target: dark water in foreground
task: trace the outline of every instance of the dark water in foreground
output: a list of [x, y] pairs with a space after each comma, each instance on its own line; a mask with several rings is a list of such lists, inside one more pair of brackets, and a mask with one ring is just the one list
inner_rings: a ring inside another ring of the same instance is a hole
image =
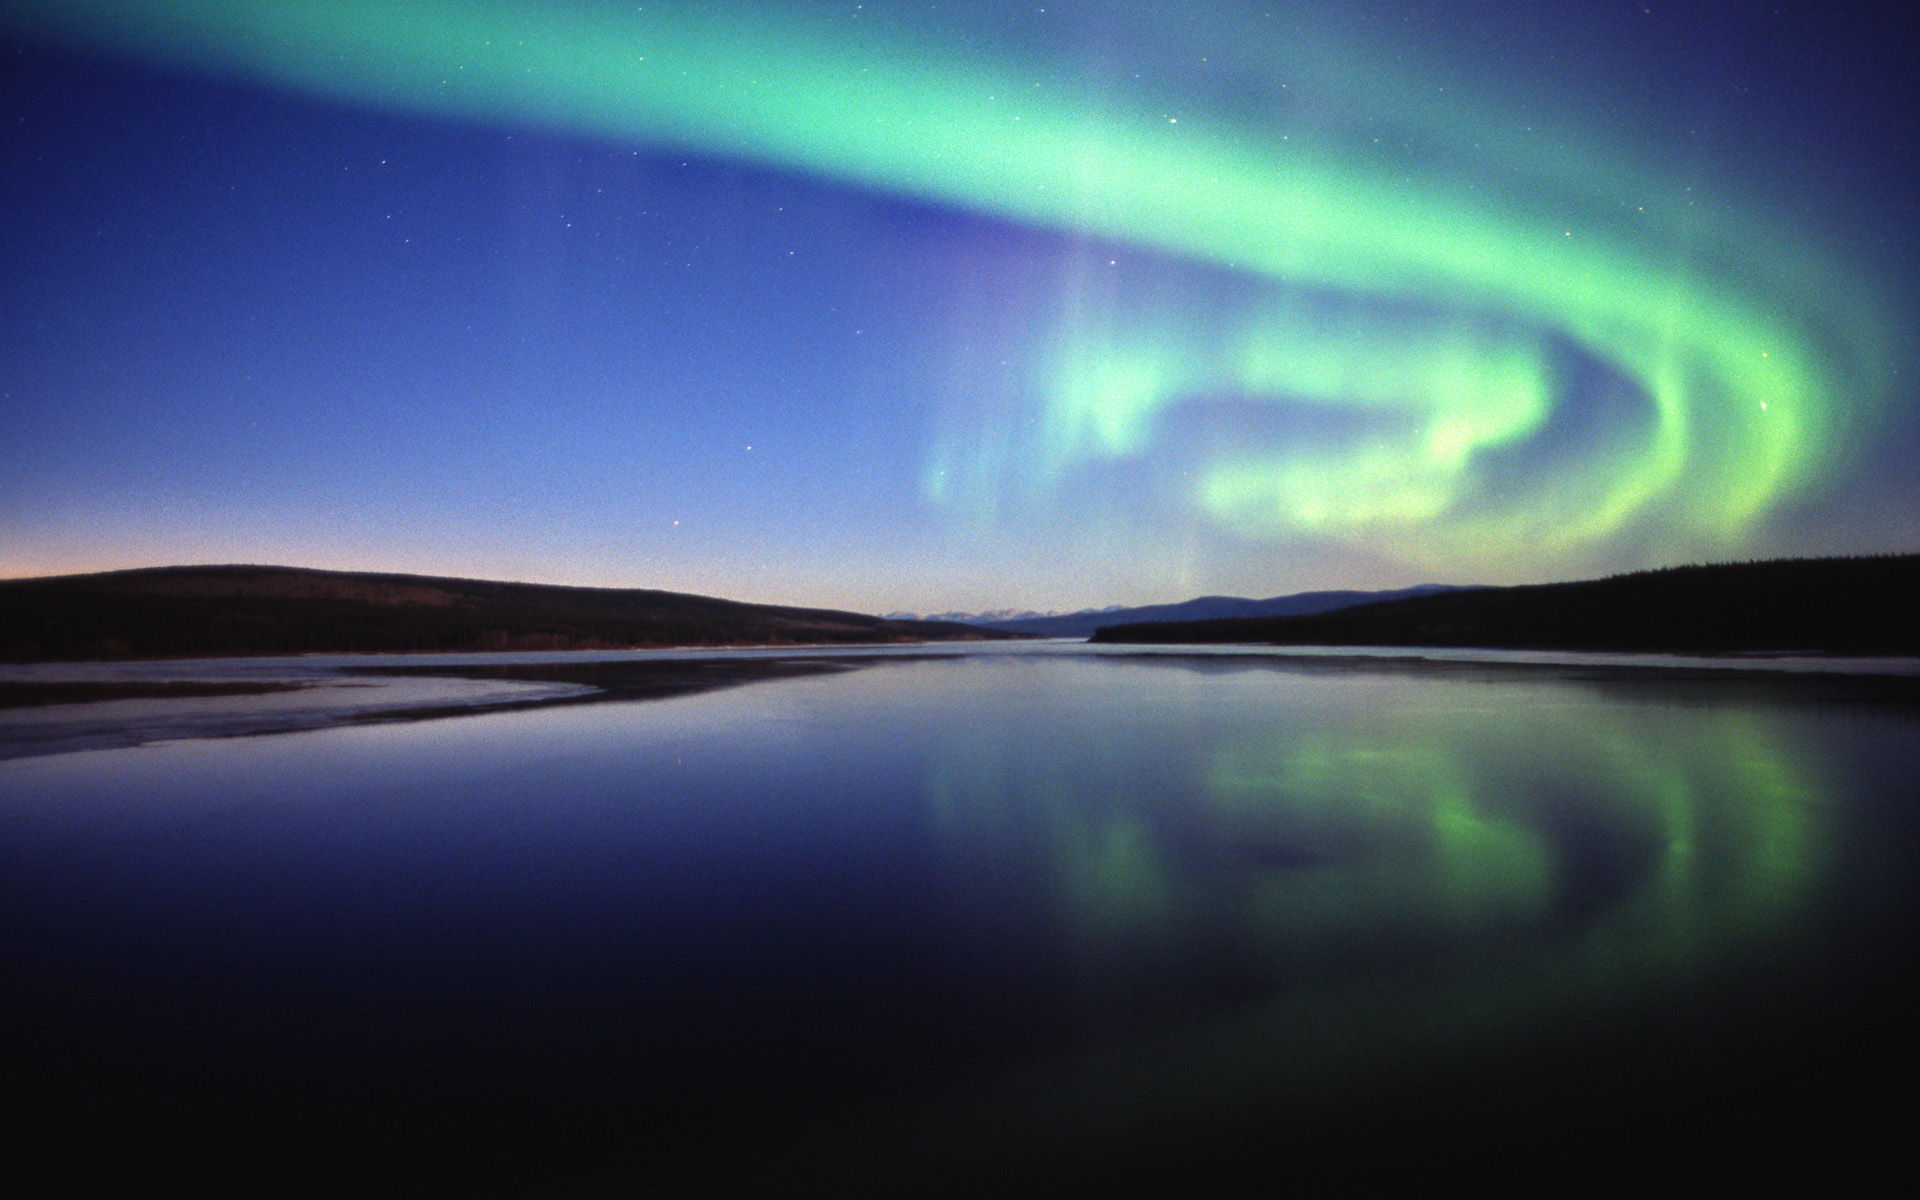
[[1737, 1159], [1842, 1172], [1910, 1137], [1913, 1104], [1878, 1094], [1918, 1067], [1902, 976], [1913, 960], [1920, 706], [1803, 681], [1727, 684], [1505, 669], [1320, 666], [1228, 659], [1000, 656], [890, 661], [691, 696], [61, 755], [0, 763], [0, 961], [7, 965], [7, 1084], [35, 1115], [15, 1132], [21, 1155], [77, 1129], [88, 1149], [53, 1161], [71, 1178], [188, 1179], [202, 1189], [456, 1185], [509, 1192], [783, 1189], [801, 1176], [910, 1187], [1204, 1179], [1212, 1169], [1251, 1164], [1275, 1181], [1504, 1166], [1548, 1180]]

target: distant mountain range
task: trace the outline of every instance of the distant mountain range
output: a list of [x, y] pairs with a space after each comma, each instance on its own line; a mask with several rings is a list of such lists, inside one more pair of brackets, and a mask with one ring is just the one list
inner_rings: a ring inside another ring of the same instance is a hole
[[959, 623], [892, 620], [840, 611], [750, 604], [667, 591], [578, 587], [264, 566], [185, 566], [0, 582], [0, 661], [341, 652], [468, 651], [982, 640], [1013, 635]]
[[1093, 635], [1099, 642], [1292, 644], [1719, 652], [1753, 650], [1905, 655], [1920, 653], [1920, 554], [1856, 558], [1805, 559], [1679, 567], [1578, 582], [1464, 590], [1376, 602], [1313, 615], [1110, 625]]
[[[1178, 622], [1228, 618], [1258, 618], [1323, 613], [1367, 603], [1462, 590], [1448, 585], [1424, 584], [1404, 589], [1385, 591], [1315, 591], [1258, 599], [1210, 595], [1177, 603], [1134, 607], [1114, 606], [1062, 614], [1012, 610], [977, 613], [943, 613], [925, 619], [956, 621], [996, 630], [1050, 638], [1089, 637], [1102, 626], [1142, 622]], [[900, 618], [911, 614], [888, 614]]]
[[956, 611], [924, 614], [908, 611], [896, 611], [883, 614], [885, 619], [946, 621], [981, 625], [1018, 620], [1121, 611], [1123, 606], [1110, 606], [1103, 609], [1074, 610], [1070, 613], [1053, 610], [1042, 611], [1031, 609], [1008, 608], [975, 612]]

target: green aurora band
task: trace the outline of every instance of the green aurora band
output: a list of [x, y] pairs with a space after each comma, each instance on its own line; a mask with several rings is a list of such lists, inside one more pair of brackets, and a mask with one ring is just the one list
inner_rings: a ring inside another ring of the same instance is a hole
[[[56, 41], [400, 111], [534, 126], [757, 163], [1172, 258], [1253, 281], [1266, 295], [1232, 326], [1155, 336], [1181, 319], [1070, 280], [1045, 376], [1023, 383], [1024, 414], [976, 410], [936, 447], [925, 476], [928, 495], [964, 516], [990, 520], [1012, 493], [1031, 506], [1072, 490], [1077, 471], [1152, 455], [1161, 421], [1180, 403], [1222, 393], [1365, 416], [1365, 436], [1220, 447], [1181, 484], [1176, 503], [1204, 523], [1252, 540], [1356, 545], [1412, 563], [1493, 564], [1524, 545], [1542, 567], [1577, 565], [1619, 541], [1647, 560], [1735, 549], [1765, 515], [1831, 473], [1886, 392], [1888, 324], [1844, 265], [1822, 256], [1810, 237], [1571, 129], [1528, 134], [1495, 103], [1433, 89], [1288, 17], [1282, 28], [1218, 6], [1118, 5], [1150, 60], [1100, 72], [987, 38], [800, 7], [520, 5], [467, 0], [27, 0], [4, 5], [7, 24]], [[1632, 402], [1619, 430], [1567, 444], [1547, 436], [1562, 406], [1585, 402], [1568, 387], [1568, 355], [1598, 366]], [[1507, 479], [1498, 463], [1528, 452], [1552, 456], [1551, 470]]]

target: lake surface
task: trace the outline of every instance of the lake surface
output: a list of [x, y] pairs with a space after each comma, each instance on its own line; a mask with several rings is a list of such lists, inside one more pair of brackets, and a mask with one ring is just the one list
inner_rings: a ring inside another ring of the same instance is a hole
[[[1246, 1163], [1291, 1180], [1527, 1160], [1573, 1176], [1668, 1156], [1892, 1154], [1909, 1134], [1910, 1109], [1876, 1095], [1918, 1066], [1902, 978], [1914, 960], [1920, 712], [1910, 683], [1235, 654], [1111, 654], [1034, 648], [835, 655], [806, 674], [731, 678], [693, 694], [579, 704], [580, 683], [545, 684], [558, 705], [220, 739], [162, 722], [153, 744], [96, 750], [82, 737], [0, 764], [0, 859], [10, 1088], [37, 1113], [21, 1144], [78, 1128], [95, 1148], [68, 1173], [256, 1188], [459, 1182], [524, 1193], [782, 1190], [801, 1177], [900, 1187], [1179, 1178]], [[475, 703], [541, 699], [509, 686]]]

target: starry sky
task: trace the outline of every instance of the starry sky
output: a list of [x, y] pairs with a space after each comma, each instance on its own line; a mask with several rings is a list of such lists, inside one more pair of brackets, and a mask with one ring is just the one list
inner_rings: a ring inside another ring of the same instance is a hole
[[1915, 21], [1894, 4], [1475, 0], [1432, 2], [634, 3], [571, 0], [0, 0], [5, 221], [0, 223], [0, 577], [192, 562], [259, 562], [677, 590], [869, 611], [1056, 608], [1423, 582], [1532, 582], [1689, 561], [1920, 549], [1919, 107], [1908, 75]]

